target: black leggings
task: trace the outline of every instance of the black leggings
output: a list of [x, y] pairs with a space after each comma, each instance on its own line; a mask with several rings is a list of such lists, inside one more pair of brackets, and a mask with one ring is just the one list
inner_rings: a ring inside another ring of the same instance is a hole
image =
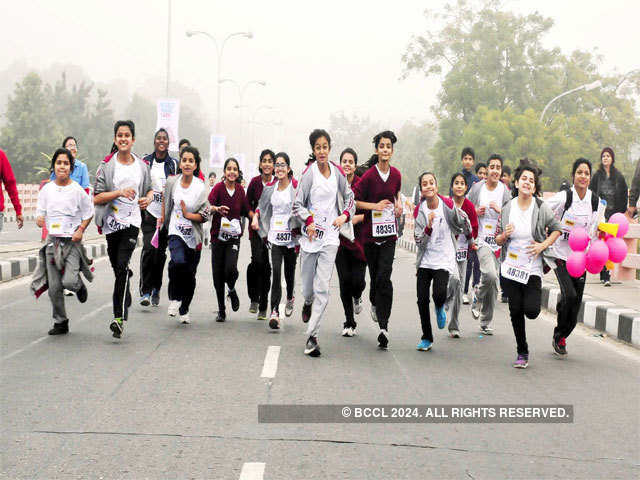
[[222, 241], [218, 240], [212, 243], [212, 257], [211, 255], [212, 267], [213, 281], [216, 292], [219, 312], [225, 314], [225, 284], [228, 286], [229, 290], [233, 290], [238, 277], [237, 263], [238, 259], [240, 240], [236, 240]]
[[337, 271], [339, 280], [340, 294], [345, 314], [344, 328], [356, 328], [357, 325], [354, 318], [353, 299], [360, 299], [366, 285], [365, 276], [367, 263], [354, 256], [353, 252], [341, 246], [338, 250], [335, 261]]
[[436, 308], [441, 308], [444, 304], [446, 300], [449, 275], [448, 271], [443, 269], [433, 270], [434, 269], [419, 268], [417, 271], [417, 301], [422, 330], [422, 335], [421, 339], [433, 342], [433, 337], [430, 319], [429, 302], [429, 291], [433, 279], [433, 289], [432, 296]]
[[576, 326], [586, 281], [586, 272], [578, 278], [571, 277], [566, 268], [566, 262], [563, 260], [556, 260], [557, 267], [555, 270], [555, 274], [558, 280], [561, 292], [559, 296], [556, 308], [557, 314], [557, 325], [554, 330], [554, 336], [556, 339], [568, 337]]
[[269, 295], [271, 276], [271, 266], [269, 260], [269, 249], [263, 239], [255, 231], [253, 235], [250, 239], [251, 251], [251, 261], [247, 268], [247, 284], [248, 292], [251, 302], [255, 302], [259, 303], [259, 310], [264, 312], [267, 308]]
[[115, 275], [113, 295], [113, 310], [114, 318], [121, 318], [127, 321], [128, 315], [128, 309], [131, 304], [130, 282], [129, 280], [133, 273], [129, 268], [129, 263], [133, 252], [136, 246], [139, 229], [133, 226], [106, 235], [107, 245], [107, 251], [111, 265]]
[[297, 256], [295, 248], [288, 248], [287, 246], [271, 245], [271, 257], [273, 277], [271, 288], [271, 308], [279, 313], [279, 304], [282, 297], [281, 278], [282, 264], [284, 260], [284, 272], [287, 294], [287, 301], [293, 298], [295, 282], [295, 271]]
[[395, 240], [391, 241], [387, 241], [380, 245], [373, 243], [369, 243], [365, 244], [364, 249], [370, 276], [370, 290], [369, 295], [371, 304], [376, 310], [376, 315], [380, 329], [387, 330], [389, 317], [391, 312], [393, 296], [393, 286], [391, 280], [392, 270], [396, 244]]
[[504, 281], [504, 286], [508, 299], [511, 320], [516, 340], [518, 354], [528, 354], [528, 347], [526, 339], [525, 316], [530, 319], [534, 319], [539, 315], [541, 307], [541, 277], [536, 275], [530, 275], [527, 285], [505, 278]]

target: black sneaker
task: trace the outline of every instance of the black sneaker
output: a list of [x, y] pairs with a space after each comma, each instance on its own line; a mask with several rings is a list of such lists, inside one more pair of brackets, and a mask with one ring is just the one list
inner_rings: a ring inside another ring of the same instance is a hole
[[159, 290], [155, 289], [152, 290], [151, 299], [151, 305], [155, 307], [158, 307], [160, 302], [160, 294]]
[[235, 290], [236, 289], [232, 290], [229, 290], [228, 295], [229, 298], [231, 303], [232, 310], [235, 312], [239, 310], [240, 304], [239, 298]]
[[305, 348], [304, 353], [312, 357], [317, 357], [321, 355], [320, 349], [318, 344], [317, 341], [316, 337], [312, 336], [310, 336], [307, 341], [306, 344]]
[[216, 323], [217, 322], [221, 323], [226, 321], [226, 314], [223, 312], [218, 312], [216, 319]]
[[385, 330], [380, 330], [380, 332], [378, 338], [378, 347], [381, 349], [387, 349], [388, 347], [388, 340], [387, 331]]
[[559, 338], [554, 337], [552, 343], [552, 345], [554, 349], [556, 354], [560, 356], [566, 356], [568, 352], [567, 353], [566, 346], [566, 339], [562, 337], [557, 337]]
[[110, 329], [112, 332], [112, 336], [115, 338], [121, 338], [121, 335], [123, 331], [123, 328], [122, 319], [116, 317], [110, 325]]
[[53, 327], [48, 331], [49, 336], [50, 335], [56, 335], [67, 334], [69, 330], [68, 327], [68, 320], [67, 320], [60, 323], [54, 323]]
[[[306, 304], [306, 302], [303, 306], [302, 313], [302, 319], [303, 323], [308, 323], [310, 319], [312, 312], [312, 304]], [[314, 337], [309, 337], [312, 338]]]
[[77, 298], [80, 303], [85, 303], [87, 300], [88, 296], [88, 292], [86, 286], [82, 283], [81, 282], [81, 287], [76, 293]]

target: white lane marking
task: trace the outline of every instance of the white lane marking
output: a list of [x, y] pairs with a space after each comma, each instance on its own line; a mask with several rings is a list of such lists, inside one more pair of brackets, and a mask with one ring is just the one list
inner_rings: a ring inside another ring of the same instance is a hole
[[[23, 347], [3, 357], [0, 361], [4, 361], [9, 359], [23, 352], [50, 337], [46, 335], [35, 340]], [[97, 314], [106, 308], [112, 305], [112, 302], [108, 302], [90, 313], [86, 314], [78, 320], [73, 322], [73, 324], [77, 325], [87, 320], [91, 317]]]
[[278, 365], [278, 359], [280, 351], [281, 346], [269, 346], [266, 354], [262, 371], [261, 378], [274, 378], [276, 374]]
[[262, 480], [264, 475], [265, 463], [253, 462], [248, 462], [243, 464], [239, 479], [242, 480]]

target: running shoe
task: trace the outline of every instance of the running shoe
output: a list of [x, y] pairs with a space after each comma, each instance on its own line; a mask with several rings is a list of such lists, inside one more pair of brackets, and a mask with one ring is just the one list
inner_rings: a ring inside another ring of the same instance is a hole
[[50, 335], [56, 335], [67, 334], [69, 330], [68, 327], [68, 320], [66, 320], [60, 323], [54, 323], [53, 327], [48, 331], [49, 336]]
[[611, 287], [611, 283], [610, 280], [605, 280], [604, 285], [606, 287]]
[[374, 323], [378, 323], [378, 320], [376, 311], [376, 307], [372, 305], [371, 307], [370, 314], [371, 312], [371, 317]]
[[467, 305], [471, 302], [469, 302], [469, 298], [467, 294], [463, 294], [462, 298], [463, 304]]
[[459, 330], [455, 329], [453, 329], [449, 331], [449, 334], [451, 338], [460, 338], [460, 334]]
[[562, 337], [557, 338], [554, 336], [553, 338], [552, 345], [554, 349], [556, 354], [560, 356], [566, 356], [568, 353], [566, 349], [566, 338]]
[[151, 295], [151, 305], [155, 307], [158, 307], [160, 302], [160, 294], [159, 290], [155, 289], [153, 289]]
[[291, 297], [293, 298], [287, 300], [285, 308], [285, 315], [286, 317], [290, 317], [292, 315], [294, 308], [295, 297]]
[[493, 335], [493, 330], [491, 327], [487, 326], [481, 326], [480, 329], [481, 333], [482, 333], [485, 335], [489, 335], [489, 336]]
[[249, 311], [249, 313], [256, 314], [258, 311], [258, 306], [259, 306], [258, 302], [253, 302], [253, 300], [250, 304]]
[[115, 338], [121, 338], [121, 335], [123, 331], [123, 322], [121, 318], [116, 318], [111, 322], [110, 327], [111, 332], [112, 330], [112, 336]]
[[360, 298], [354, 298], [353, 301], [353, 305], [354, 313], [357, 315], [361, 313], [362, 309], [362, 299]]
[[471, 311], [472, 315], [475, 319], [479, 319], [480, 315], [480, 305], [477, 298], [477, 292], [474, 290], [472, 297]]
[[80, 303], [84, 303], [87, 301], [88, 297], [88, 292], [86, 287], [83, 282], [82, 284], [81, 282], [81, 287], [77, 292], [77, 298]]
[[235, 312], [239, 310], [240, 304], [239, 298], [234, 288], [233, 290], [229, 290], [228, 295], [228, 296], [230, 300], [232, 309]]
[[226, 321], [226, 316], [225, 312], [218, 312], [216, 317], [215, 321], [221, 323]]
[[264, 321], [268, 320], [267, 319], [267, 310], [260, 310], [257, 317], [257, 320]]
[[345, 337], [353, 337], [354, 335], [354, 329], [350, 327], [345, 327], [344, 329], [343, 327], [342, 336]]
[[64, 296], [73, 296], [74, 294], [74, 292], [70, 290], [66, 289], [64, 289]]
[[180, 315], [180, 322], [183, 324], [190, 324], [190, 318], [188, 313], [186, 313]]
[[439, 329], [443, 329], [446, 325], [446, 322], [447, 318], [446, 313], [443, 307], [442, 306], [438, 308], [436, 308], [437, 324]]
[[145, 294], [141, 297], [140, 301], [140, 305], [145, 307], [149, 306], [151, 302], [150, 299], [150, 294]]
[[181, 302], [177, 300], [171, 300], [168, 307], [168, 316], [173, 317], [177, 316], [179, 311], [179, 307], [181, 306]]
[[317, 338], [313, 336], [310, 336], [307, 341], [305, 347], [304, 353], [312, 357], [317, 357], [321, 354], [319, 346], [317, 340]]
[[416, 348], [417, 348], [418, 351], [427, 351], [431, 350], [432, 346], [433, 343], [425, 339], [422, 339], [418, 344]]
[[523, 369], [528, 367], [528, 354], [519, 354], [517, 357], [516, 361], [513, 363], [513, 367]]
[[381, 328], [378, 338], [377, 337], [378, 343], [378, 347], [381, 349], [385, 349], [385, 351], [388, 347], [389, 340], [388, 339], [388, 334], [387, 330]]
[[310, 319], [312, 312], [312, 304], [306, 304], [306, 302], [303, 306], [302, 313], [302, 319], [303, 323], [308, 323]]
[[272, 329], [276, 330], [280, 328], [280, 324], [279, 313], [278, 311], [274, 309], [271, 314], [271, 316], [269, 322], [269, 327]]

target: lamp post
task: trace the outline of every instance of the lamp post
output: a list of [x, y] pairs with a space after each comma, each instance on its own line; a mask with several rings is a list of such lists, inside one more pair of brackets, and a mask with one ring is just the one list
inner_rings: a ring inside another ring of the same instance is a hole
[[567, 91], [555, 97], [550, 101], [548, 103], [543, 110], [540, 117], [540, 122], [543, 122], [544, 115], [551, 104], [562, 97], [581, 90], [589, 91], [597, 88], [601, 87], [602, 84], [600, 80], [593, 81], [594, 82], [577, 87], [573, 89]]
[[187, 37], [191, 37], [198, 34], [207, 36], [213, 43], [216, 49], [217, 57], [217, 80], [216, 84], [217, 88], [217, 106], [216, 127], [217, 133], [222, 133], [221, 124], [221, 99], [220, 94], [221, 88], [221, 80], [222, 56], [226, 42], [231, 38], [237, 36], [242, 36], [249, 39], [253, 38], [253, 32], [235, 32], [230, 34], [225, 37], [220, 46], [214, 36], [204, 31], [190, 31], [192, 30], [186, 32]]

